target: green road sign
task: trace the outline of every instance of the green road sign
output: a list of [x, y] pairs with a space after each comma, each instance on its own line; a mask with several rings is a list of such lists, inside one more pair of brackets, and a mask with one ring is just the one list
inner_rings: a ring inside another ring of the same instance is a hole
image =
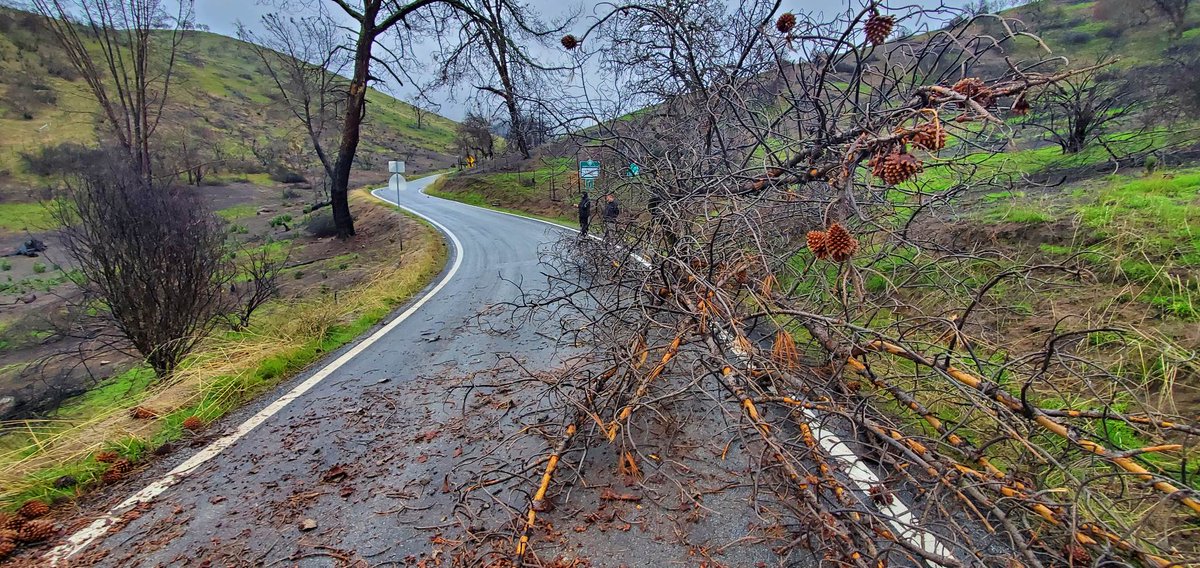
[[640, 173], [640, 166], [634, 162], [629, 165], [629, 171], [631, 176], [638, 176]]
[[591, 178], [585, 178], [584, 181], [585, 189], [590, 189], [588, 190], [594, 189], [594, 184], [595, 180]]
[[579, 161], [579, 174], [582, 179], [589, 180], [593, 180], [600, 177], [600, 171], [601, 165], [599, 161]]

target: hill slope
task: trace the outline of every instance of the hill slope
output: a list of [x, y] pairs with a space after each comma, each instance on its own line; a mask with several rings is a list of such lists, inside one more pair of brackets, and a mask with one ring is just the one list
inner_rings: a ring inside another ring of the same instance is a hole
[[[204, 140], [219, 148], [224, 169], [234, 173], [260, 173], [277, 166], [312, 166], [310, 149], [294, 118], [277, 103], [277, 91], [251, 47], [240, 40], [205, 32], [192, 32], [185, 41], [176, 68], [177, 80], [173, 82], [166, 122], [158, 132], [164, 136], [189, 136]], [[66, 142], [94, 144], [98, 139], [95, 104], [39, 16], [0, 7], [0, 105], [0, 186], [11, 191], [38, 184], [21, 155]], [[455, 122], [429, 113], [418, 130], [414, 108], [381, 92], [372, 91], [360, 152], [361, 169], [383, 168], [388, 159], [406, 159], [418, 170], [449, 165]]]

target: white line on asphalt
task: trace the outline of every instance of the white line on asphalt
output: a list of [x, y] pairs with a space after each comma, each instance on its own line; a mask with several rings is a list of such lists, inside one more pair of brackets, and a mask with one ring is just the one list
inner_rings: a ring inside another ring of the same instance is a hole
[[[883, 484], [880, 479], [840, 437], [820, 425], [819, 416], [805, 409], [804, 414], [808, 418], [807, 422], [815, 437], [829, 455], [842, 464], [846, 475], [858, 492], [867, 497], [871, 488]], [[916, 525], [912, 512], [899, 497], [888, 503], [874, 505], [888, 516], [888, 522], [898, 534], [912, 545], [932, 554], [953, 559], [954, 557], [949, 548], [932, 533]], [[578, 229], [545, 220], [468, 204], [463, 204], [471, 207], [546, 224], [569, 231], [579, 233]], [[727, 337], [723, 337], [722, 341], [732, 348], [736, 356], [745, 357]], [[634, 252], [632, 257], [643, 265], [649, 267], [649, 262]], [[589, 234], [589, 236], [599, 240], [598, 236]]]
[[351, 348], [307, 379], [242, 423], [231, 433], [216, 440], [157, 480], [116, 506], [86, 527], [72, 534], [65, 543], [54, 548], [43, 558], [54, 566], [79, 552], [104, 534], [119, 520], [120, 516], [139, 504], [149, 501], [186, 478], [189, 473], [216, 456], [319, 383], [382, 338], [413, 314], [438, 293], [455, 275], [461, 265], [463, 248], [457, 236], [442, 224], [420, 213], [403, 207], [434, 225], [451, 239], [455, 248], [455, 259], [449, 271], [433, 288], [393, 320]]

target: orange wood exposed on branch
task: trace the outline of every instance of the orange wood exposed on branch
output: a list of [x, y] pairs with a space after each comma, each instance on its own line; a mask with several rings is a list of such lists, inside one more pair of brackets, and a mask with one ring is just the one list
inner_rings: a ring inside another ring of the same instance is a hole
[[543, 503], [554, 472], [567, 446], [576, 432], [576, 424], [570, 423], [567, 428], [561, 441], [549, 458], [546, 469], [530, 506], [527, 512], [526, 521], [516, 546], [515, 554], [516, 558], [514, 563], [518, 565], [527, 550], [531, 532], [536, 524], [536, 511]]
[[647, 393], [651, 382], [661, 375], [669, 363], [679, 351], [684, 336], [680, 334], [670, 343], [664, 352], [660, 361], [647, 375], [641, 383], [628, 404], [624, 406], [612, 423], [605, 428], [605, 435], [610, 442], [615, 440], [621, 422], [629, 418], [639, 399]]
[[1035, 407], [1027, 406], [1020, 400], [985, 380], [950, 366], [941, 367], [933, 364], [925, 358], [897, 345], [881, 341], [873, 341], [866, 346], [870, 349], [899, 356], [919, 364], [940, 370], [955, 381], [975, 389], [989, 396], [1015, 412], [1030, 414], [1036, 424], [1083, 450], [1106, 460], [1123, 470], [1151, 483], [1153, 487], [1165, 494], [1178, 497], [1182, 504], [1196, 514], [1200, 514], [1200, 503], [1190, 497], [1181, 494], [1181, 490], [1167, 481], [1155, 479], [1154, 475], [1131, 458], [1126, 456], [1114, 453], [1106, 447], [1086, 439], [1079, 439], [1071, 434], [1067, 427], [1048, 416]]

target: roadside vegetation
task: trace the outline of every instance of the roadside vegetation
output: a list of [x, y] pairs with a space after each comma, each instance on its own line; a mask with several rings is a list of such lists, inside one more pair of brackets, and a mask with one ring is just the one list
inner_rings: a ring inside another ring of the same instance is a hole
[[[299, 286], [289, 285], [284, 296], [264, 304], [245, 329], [220, 331], [204, 339], [167, 381], [156, 380], [152, 368], [138, 364], [64, 404], [43, 418], [3, 422], [5, 434], [0, 440], [0, 501], [5, 509], [14, 509], [32, 498], [55, 503], [130, 474], [107, 475], [116, 459], [139, 465], [156, 453], [167, 452], [176, 441], [205, 436], [205, 426], [291, 377], [326, 355], [362, 335], [430, 282], [443, 266], [448, 255], [439, 235], [431, 228], [372, 199], [364, 189], [353, 198], [361, 211], [360, 224], [370, 228], [371, 240], [362, 240], [358, 253], [333, 256], [282, 272], [285, 283], [307, 270], [318, 276]], [[306, 259], [303, 248], [324, 248], [319, 240], [298, 239], [292, 257]]]

